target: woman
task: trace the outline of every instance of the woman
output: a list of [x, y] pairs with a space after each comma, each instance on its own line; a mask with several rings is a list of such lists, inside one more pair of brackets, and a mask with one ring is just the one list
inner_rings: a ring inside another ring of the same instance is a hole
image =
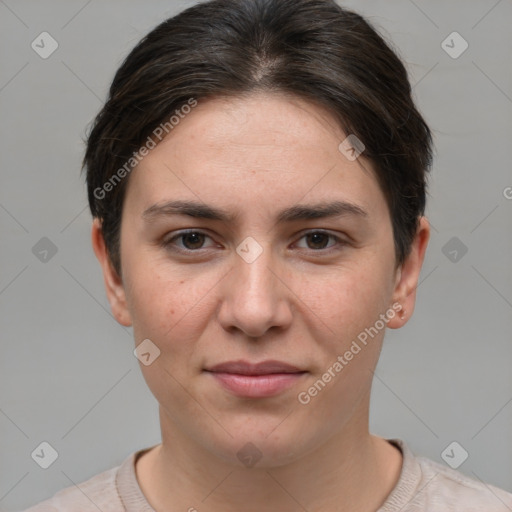
[[213, 0], [190, 8], [159, 25], [140, 42], [117, 71], [108, 100], [92, 125], [84, 161], [93, 222], [92, 243], [103, 271], [107, 295], [117, 322], [133, 327], [137, 356], [146, 382], [159, 403], [162, 444], [134, 453], [121, 464], [28, 510], [281, 511], [495, 511], [512, 509], [512, 495], [427, 459], [414, 456], [404, 441], [370, 435], [368, 425], [371, 384], [386, 328], [401, 328], [413, 314], [418, 280], [431, 230], [424, 215], [426, 179], [432, 160], [432, 134], [411, 99], [411, 89], [404, 65], [376, 31], [360, 16], [328, 0]]

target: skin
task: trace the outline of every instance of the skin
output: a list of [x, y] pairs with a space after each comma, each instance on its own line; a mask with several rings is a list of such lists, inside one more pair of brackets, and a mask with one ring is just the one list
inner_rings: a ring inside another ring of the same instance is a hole
[[[413, 313], [419, 276], [430, 233], [428, 221], [422, 216], [409, 256], [402, 266], [396, 265], [390, 213], [370, 162], [362, 155], [355, 161], [348, 160], [337, 148], [346, 137], [328, 111], [313, 103], [276, 93], [255, 93], [242, 98], [202, 100], [130, 174], [122, 215], [121, 236], [122, 279], [111, 267], [97, 218], [92, 225], [92, 244], [103, 270], [107, 295], [115, 318], [124, 326], [133, 325], [136, 345], [149, 338], [162, 353], [150, 366], [139, 364], [149, 388], [159, 402], [162, 442], [137, 459], [136, 472], [141, 489], [155, 510], [248, 511], [374, 511], [380, 507], [398, 481], [402, 463], [401, 452], [383, 439], [368, 433], [370, 389], [385, 332], [384, 328], [306, 405], [299, 402], [296, 395], [312, 386], [362, 332], [399, 301], [406, 315], [395, 314], [386, 327], [401, 328]], [[203, 368], [237, 358], [256, 362], [275, 358], [307, 371], [293, 387], [269, 398], [239, 398], [226, 390]], [[176, 199], [195, 200], [239, 215], [231, 222], [164, 215], [145, 221], [141, 214], [153, 205]], [[277, 214], [286, 207], [336, 200], [360, 205], [368, 214], [277, 223]], [[263, 252], [249, 264], [235, 250], [248, 235], [257, 241]], [[263, 456], [253, 467], [245, 467], [236, 454], [250, 440]], [[176, 253], [161, 244], [183, 229], [197, 229], [206, 236], [177, 238], [171, 246], [189, 253]], [[344, 244], [329, 236], [306, 237], [320, 229], [340, 238]]]

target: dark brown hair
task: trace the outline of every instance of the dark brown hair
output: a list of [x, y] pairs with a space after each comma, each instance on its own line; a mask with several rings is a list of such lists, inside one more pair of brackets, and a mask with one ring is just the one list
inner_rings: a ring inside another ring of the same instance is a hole
[[155, 128], [164, 123], [171, 129], [169, 119], [194, 101], [216, 96], [242, 96], [253, 91], [277, 91], [300, 97], [326, 107], [338, 121], [345, 134], [355, 134], [365, 145], [364, 155], [372, 161], [391, 213], [397, 265], [403, 263], [409, 252], [426, 200], [426, 174], [432, 164], [432, 138], [430, 130], [414, 104], [406, 69], [395, 52], [363, 17], [338, 5], [332, 0], [212, 0], [191, 7], [160, 24], [142, 39], [126, 58], [116, 73], [106, 103], [93, 122], [88, 138], [83, 164], [86, 168], [89, 204], [93, 216], [101, 219], [103, 235], [113, 267], [121, 275], [119, 238], [124, 192], [130, 168], [136, 164], [137, 151], [149, 141], [156, 143]]

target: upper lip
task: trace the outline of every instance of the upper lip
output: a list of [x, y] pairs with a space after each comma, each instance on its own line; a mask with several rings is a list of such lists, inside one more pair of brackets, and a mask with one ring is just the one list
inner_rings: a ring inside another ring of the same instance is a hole
[[281, 361], [275, 360], [268, 360], [257, 363], [252, 363], [241, 360], [231, 361], [221, 363], [208, 368], [207, 371], [213, 372], [237, 374], [248, 375], [262, 375], [282, 373], [301, 373], [304, 371], [297, 367]]

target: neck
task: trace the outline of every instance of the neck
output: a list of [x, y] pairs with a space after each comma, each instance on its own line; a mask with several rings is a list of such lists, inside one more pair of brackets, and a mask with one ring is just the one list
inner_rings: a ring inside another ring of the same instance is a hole
[[232, 465], [200, 446], [173, 425], [160, 409], [162, 429], [162, 443], [140, 458], [136, 465], [137, 477], [143, 493], [156, 511], [175, 510], [222, 512], [240, 510], [258, 512], [269, 508], [285, 512], [312, 510], [324, 512], [362, 512], [377, 511], [398, 481], [402, 464], [402, 457], [399, 451], [383, 439], [369, 434], [367, 416], [351, 423], [325, 443], [309, 453], [285, 465], [246, 468]]

